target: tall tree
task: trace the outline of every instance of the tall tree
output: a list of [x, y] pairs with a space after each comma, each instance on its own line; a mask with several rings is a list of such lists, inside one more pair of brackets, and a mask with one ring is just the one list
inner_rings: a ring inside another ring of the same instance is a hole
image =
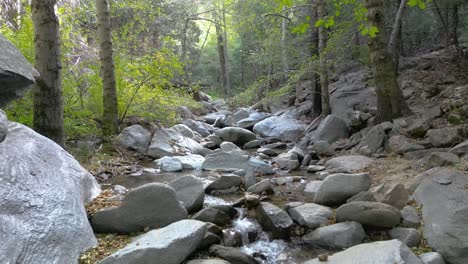
[[390, 121], [396, 118], [401, 117], [411, 112], [405, 101], [397, 81], [397, 74], [395, 70], [395, 63], [392, 55], [387, 48], [385, 19], [384, 0], [365, 0], [364, 3], [368, 11], [367, 16], [369, 27], [379, 29], [375, 36], [371, 36], [368, 43], [371, 61], [373, 68], [374, 78], [376, 87], [377, 101], [376, 123]]
[[[325, 26], [320, 26], [318, 30], [319, 32], [319, 50], [320, 72], [321, 98], [322, 104], [322, 112], [325, 116], [331, 114], [331, 110], [329, 100], [329, 93], [328, 86], [329, 84], [328, 69], [325, 52], [327, 39], [328, 35]], [[317, 0], [317, 14], [319, 19], [322, 20], [325, 18], [326, 13], [326, 5], [325, 0]]]
[[284, 5], [283, 6], [283, 15], [281, 29], [281, 53], [282, 58], [283, 70], [288, 73], [289, 67], [287, 49], [288, 49], [287, 42], [287, 36], [288, 30], [287, 25], [288, 19], [286, 11], [288, 6]]
[[62, 86], [61, 81], [62, 74], [60, 42], [60, 36], [59, 21], [55, 13], [55, 9], [56, 0], [32, 0], [31, 4], [32, 18], [34, 26], [35, 65], [41, 76], [37, 79], [34, 91], [34, 114], [33, 127], [39, 133], [53, 140], [59, 144], [64, 146], [63, 111]]
[[223, 0], [220, 7], [214, 10], [214, 20], [216, 32], [218, 53], [219, 55], [220, 65], [221, 81], [223, 90], [223, 94], [226, 99], [229, 95], [230, 87], [229, 73], [228, 62], [227, 39], [226, 27], [225, 8]]
[[113, 49], [110, 19], [109, 4], [108, 0], [96, 0], [96, 4], [98, 21], [98, 36], [100, 49], [101, 72], [103, 84], [103, 109], [102, 130], [104, 135], [107, 136], [115, 135], [118, 131], [118, 102], [116, 90], [115, 70], [113, 56]]
[[[309, 47], [311, 60], [312, 60], [319, 56], [319, 37], [318, 28], [314, 26], [318, 19], [317, 10], [315, 4], [316, 0], [310, 0], [309, 5], [310, 3], [309, 10], [310, 15], [309, 26]], [[311, 112], [311, 116], [315, 117], [320, 115], [322, 112], [322, 106], [320, 86], [320, 75], [315, 72], [311, 70], [310, 74], [310, 78], [312, 82], [311, 93], [312, 91], [312, 103], [313, 101]]]

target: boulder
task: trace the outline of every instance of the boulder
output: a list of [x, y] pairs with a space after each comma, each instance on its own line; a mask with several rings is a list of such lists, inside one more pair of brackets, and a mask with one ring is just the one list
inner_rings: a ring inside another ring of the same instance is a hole
[[413, 228], [417, 228], [420, 224], [421, 220], [417, 211], [416, 208], [415, 208], [411, 206], [406, 206], [399, 212], [401, 213], [402, 221], [402, 226], [404, 227]]
[[252, 193], [257, 194], [261, 194], [265, 192], [270, 194], [273, 193], [273, 187], [270, 180], [268, 179], [266, 179], [249, 187], [246, 191]]
[[377, 126], [372, 127], [369, 131], [362, 139], [360, 143], [355, 147], [355, 151], [359, 153], [364, 154], [362, 152], [364, 148], [368, 150], [370, 154], [374, 154], [378, 152], [383, 146], [386, 136], [385, 130], [379, 125], [375, 125]]
[[209, 251], [211, 255], [214, 255], [229, 262], [231, 264], [257, 264], [258, 262], [252, 257], [246, 253], [237, 248], [221, 246], [222, 245], [214, 245], [210, 247]]
[[0, 107], [5, 106], [9, 102], [22, 96], [24, 91], [28, 88], [35, 82], [35, 78], [39, 76], [39, 74], [14, 45], [2, 36], [0, 34]]
[[464, 156], [468, 154], [468, 140], [459, 144], [452, 148], [449, 152], [455, 154], [459, 156]]
[[204, 188], [203, 183], [200, 179], [194, 176], [184, 176], [173, 181], [168, 184], [176, 191], [177, 199], [182, 202], [188, 213], [193, 213], [201, 209], [202, 209], [204, 201], [205, 196], [205, 192]]
[[412, 195], [418, 204], [422, 205], [422, 214], [424, 221], [424, 227], [423, 234], [426, 239], [429, 246], [442, 255], [447, 262], [453, 264], [459, 264], [468, 263], [468, 232], [466, 227], [468, 226], [468, 194], [465, 187], [468, 186], [468, 174], [453, 169], [445, 168], [436, 170], [426, 176]]
[[[25, 126], [12, 122], [7, 121], [0, 110], [0, 120], [4, 117], [4, 123], [8, 130], [6, 137], [0, 144], [0, 230], [1, 237], [0, 250], [0, 263], [52, 263], [77, 263], [80, 254], [88, 249], [97, 245], [97, 241], [89, 224], [84, 205], [92, 201], [100, 192], [100, 188], [94, 177], [87, 171], [68, 153], [58, 145]], [[16, 65], [22, 61], [8, 61], [11, 59], [0, 56], [0, 73], [3, 68], [10, 69], [14, 73], [23, 69]], [[0, 52], [14, 52], [4, 45], [4, 39], [0, 35], [0, 44], [3, 48]], [[18, 74], [19, 80], [8, 82], [17, 85], [26, 81]], [[0, 101], [5, 102], [8, 91], [2, 90]], [[2, 64], [5, 60], [11, 64]]]
[[188, 154], [190, 155], [182, 156], [173, 156], [172, 158], [179, 161], [183, 169], [190, 170], [201, 170], [205, 159], [203, 156], [196, 154]]
[[308, 148], [309, 152], [313, 152], [318, 155], [328, 156], [332, 156], [335, 154], [335, 150], [332, 146], [328, 141], [316, 141]]
[[120, 206], [96, 212], [91, 218], [91, 224], [95, 232], [100, 233], [127, 233], [140, 232], [147, 228], [158, 228], [166, 226], [170, 224], [188, 217], [187, 211], [177, 198], [175, 190], [171, 187], [167, 185], [159, 183], [149, 183], [132, 190], [127, 193]]
[[373, 161], [373, 159], [364, 156], [358, 155], [351, 155], [347, 156], [341, 156], [333, 158], [327, 161], [325, 165], [329, 169], [343, 169], [349, 171], [359, 171], [369, 166]]
[[221, 244], [222, 240], [221, 239], [218, 235], [208, 232], [207, 232], [201, 243], [197, 249], [198, 250], [203, 251], [208, 249], [213, 245], [217, 244]]
[[336, 174], [328, 176], [323, 182], [317, 191], [315, 197], [315, 202], [320, 204], [331, 205], [338, 205], [346, 202], [346, 200], [362, 191], [366, 191], [370, 188], [371, 184], [371, 180], [368, 174]]
[[166, 156], [178, 156], [186, 154], [195, 154], [206, 155], [210, 150], [204, 148], [197, 142], [190, 138], [184, 136], [178, 132], [173, 129], [169, 129], [161, 128], [154, 132], [153, 138], [147, 150], [147, 155], [154, 158], [160, 158]]
[[242, 182], [242, 178], [240, 176], [232, 174], [224, 174], [226, 175], [222, 175], [217, 179], [208, 185], [205, 189], [207, 193], [209, 193], [215, 190], [222, 190], [229, 189], [233, 187], [238, 187], [240, 186]]
[[100, 264], [143, 264], [147, 263], [162, 264], [180, 264], [191, 254], [196, 250], [198, 246], [202, 241], [206, 233], [206, 224], [202, 222], [193, 220], [183, 220], [160, 229], [151, 231], [135, 238], [130, 244], [101, 261]]
[[230, 142], [222, 142], [220, 145], [220, 150], [225, 152], [234, 151], [241, 153], [249, 154], [246, 152], [242, 152], [242, 150], [237, 146], [234, 143]]
[[401, 241], [407, 245], [409, 247], [414, 247], [418, 246], [421, 240], [421, 235], [418, 230], [417, 230], [413, 228], [405, 228], [397, 227], [399, 228], [394, 228], [388, 231], [389, 236], [393, 239], [397, 239]]
[[366, 226], [388, 228], [392, 228], [400, 223], [400, 213], [398, 209], [389, 205], [381, 203], [375, 202], [353, 202], [342, 205], [338, 208], [336, 212], [336, 218], [337, 222], [354, 221], [358, 222]]
[[316, 228], [322, 225], [326, 225], [331, 217], [333, 216], [333, 211], [328, 207], [327, 207], [312, 203], [305, 203], [300, 205], [291, 207], [288, 210], [288, 212], [292, 220], [293, 220], [300, 225], [312, 229]]
[[279, 169], [287, 170], [290, 171], [298, 169], [300, 165], [298, 156], [294, 153], [292, 153], [286, 152], [288, 153], [283, 153], [278, 156], [279, 157], [274, 158], [274, 160], [277, 165]]
[[151, 133], [140, 125], [134, 125], [124, 129], [118, 136], [118, 140], [119, 144], [129, 149], [135, 150], [142, 154], [145, 154], [149, 144], [151, 140]]
[[320, 141], [326, 141], [330, 143], [333, 143], [340, 139], [347, 138], [349, 131], [348, 126], [344, 120], [334, 115], [329, 115], [321, 122], [317, 129], [314, 133], [312, 139], [313, 142]]
[[443, 258], [442, 255], [436, 252], [428, 252], [430, 253], [426, 253], [422, 254], [419, 256], [423, 263], [426, 264], [446, 264], [446, 263]]
[[423, 150], [425, 147], [421, 145], [413, 143], [406, 137], [402, 135], [396, 135], [391, 137], [390, 137], [387, 144], [389, 152], [390, 151], [399, 154], [403, 154], [407, 152], [414, 151]]
[[256, 211], [257, 215], [257, 219], [259, 223], [265, 231], [271, 232], [274, 238], [283, 239], [289, 239], [290, 235], [290, 231], [292, 227], [293, 222], [289, 215], [285, 211], [274, 205], [268, 202], [261, 202]]
[[294, 141], [300, 138], [304, 133], [307, 126], [298, 120], [284, 117], [272, 116], [261, 121], [256, 124], [253, 129], [254, 132], [264, 137], [275, 137], [280, 139], [283, 141]]
[[253, 112], [248, 116], [249, 117], [239, 120], [236, 124], [236, 126], [239, 127], [247, 129], [251, 129], [255, 126], [254, 125], [263, 120], [267, 118], [269, 115], [265, 113]]
[[209, 207], [204, 209], [192, 216], [192, 219], [199, 220], [199, 221], [212, 223], [218, 226], [224, 226], [231, 223], [231, 217], [226, 213], [222, 211], [212, 207]]
[[410, 194], [403, 184], [399, 184], [393, 183], [395, 184], [383, 184], [377, 187], [374, 193], [377, 200], [379, 202], [385, 203], [393, 206], [399, 209], [405, 207], [408, 202]]
[[5, 113], [0, 109], [0, 143], [4, 141], [8, 133], [8, 121]]
[[420, 160], [416, 163], [417, 167], [425, 169], [430, 169], [436, 167], [438, 167], [454, 165], [460, 162], [460, 158], [456, 155], [452, 153], [448, 152], [432, 152], [422, 159]]
[[225, 127], [227, 128], [220, 129], [215, 131], [215, 134], [221, 138], [221, 139], [226, 141], [231, 142], [241, 147], [248, 142], [249, 142], [256, 139], [256, 135], [254, 134], [250, 131], [242, 128], [234, 127]]
[[228, 116], [227, 117], [225, 123], [228, 126], [234, 126], [241, 120], [249, 117], [251, 113], [250, 112], [248, 109], [244, 108], [240, 108], [235, 112]]
[[263, 140], [259, 140], [255, 139], [257, 140], [253, 140], [244, 144], [243, 149], [253, 149], [257, 148], [261, 146], [261, 143], [262, 145], [264, 141]]
[[426, 136], [434, 147], [451, 147], [461, 142], [462, 138], [460, 134], [459, 129], [455, 127], [448, 127], [444, 128], [436, 129], [431, 129], [427, 132]]
[[374, 202], [376, 201], [375, 197], [373, 193], [369, 191], [362, 191], [348, 199], [346, 202], [349, 203], [359, 201], [365, 201]]
[[322, 227], [319, 228], [304, 236], [303, 239], [304, 242], [312, 245], [327, 248], [335, 248], [339, 249], [344, 248], [348, 248], [362, 243], [362, 242], [366, 236], [366, 234], [361, 224], [356, 222], [344, 222]]
[[182, 171], [183, 168], [181, 163], [179, 160], [172, 157], [164, 157], [162, 158], [157, 160], [157, 162], [158, 164], [159, 162], [161, 171], [168, 172], [173, 172]]
[[196, 132], [195, 132], [187, 126], [183, 124], [179, 124], [172, 127], [170, 128], [178, 132], [184, 136], [189, 138], [196, 139], [197, 135], [198, 137], [202, 136]]
[[203, 137], [207, 137], [213, 133], [213, 131], [214, 131], [212, 126], [206, 123], [189, 119], [189, 120], [184, 121], [184, 124], [192, 130], [198, 133]]
[[217, 119], [220, 118], [226, 119], [227, 115], [230, 115], [231, 113], [230, 111], [222, 110], [222, 111], [211, 113], [204, 116], [203, 115], [203, 119], [206, 123], [210, 124], [214, 124]]
[[315, 199], [315, 196], [318, 190], [323, 183], [323, 181], [312, 181], [308, 183], [307, 183], [306, 187], [305, 185], [304, 194], [305, 196], [313, 200]]
[[224, 170], [229, 169], [243, 169], [243, 170], [255, 172], [263, 174], [272, 174], [273, 170], [271, 166], [267, 163], [257, 158], [249, 156], [239, 152], [233, 151], [228, 152], [218, 152], [214, 154], [209, 155], [205, 157], [206, 159], [203, 165], [203, 170], [216, 170], [220, 169]]
[[[424, 264], [411, 250], [411, 249], [399, 240], [390, 240], [388, 241], [382, 241], [358, 245], [337, 253], [328, 257], [326, 264], [404, 264]], [[317, 258], [303, 263], [304, 264], [320, 264], [324, 263]]]

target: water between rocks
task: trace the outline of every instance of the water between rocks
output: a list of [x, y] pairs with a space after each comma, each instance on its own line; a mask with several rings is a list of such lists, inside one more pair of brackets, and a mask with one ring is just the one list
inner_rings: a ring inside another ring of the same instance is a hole
[[[259, 263], [266, 264], [272, 264], [301, 263], [316, 257], [320, 254], [331, 252], [325, 250], [311, 247], [300, 242], [300, 238], [294, 238], [290, 241], [278, 240], [271, 239], [268, 233], [263, 231], [261, 227], [254, 217], [249, 216], [247, 210], [242, 208], [238, 208], [239, 213], [237, 219], [233, 220], [233, 224], [222, 232], [231, 232], [241, 234], [242, 244], [241, 250], [255, 257]], [[132, 174], [113, 178], [112, 185], [121, 185], [127, 188], [135, 188], [142, 185], [155, 182], [166, 183], [181, 177], [191, 175], [197, 176], [207, 185], [213, 181], [220, 174], [216, 172], [197, 170], [178, 172], [165, 173], [153, 168], [144, 168], [139, 171]], [[217, 196], [205, 195], [205, 205], [228, 204], [232, 204], [234, 201], [243, 196], [243, 193], [235, 192]], [[291, 184], [286, 187], [281, 187], [279, 193], [283, 193], [295, 194], [295, 188], [301, 188], [303, 182], [297, 182], [295, 185], [291, 179]], [[282, 208], [289, 200], [279, 195], [275, 195], [271, 201]], [[253, 243], [251, 238], [249, 238], [249, 234], [256, 234]], [[290, 175], [280, 175], [286, 177], [291, 177]], [[298, 176], [298, 173], [293, 174]]]

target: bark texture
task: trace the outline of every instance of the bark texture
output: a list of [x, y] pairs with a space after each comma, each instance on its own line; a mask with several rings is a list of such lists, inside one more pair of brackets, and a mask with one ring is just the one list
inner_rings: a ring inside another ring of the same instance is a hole
[[[325, 51], [327, 39], [327, 31], [322, 25], [319, 29], [319, 43], [320, 77], [321, 93], [322, 109], [322, 113], [325, 117], [331, 113], [328, 84], [329, 86], [328, 68], [326, 60]], [[318, 0], [317, 12], [319, 19], [325, 19], [325, 0]]]

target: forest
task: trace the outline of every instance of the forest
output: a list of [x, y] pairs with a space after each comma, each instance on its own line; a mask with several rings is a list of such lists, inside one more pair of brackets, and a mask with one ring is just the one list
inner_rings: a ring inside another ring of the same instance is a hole
[[0, 239], [0, 263], [234, 264], [315, 263], [346, 264], [468, 264], [468, 93], [468, 0], [39, 0], [0, 0]]

